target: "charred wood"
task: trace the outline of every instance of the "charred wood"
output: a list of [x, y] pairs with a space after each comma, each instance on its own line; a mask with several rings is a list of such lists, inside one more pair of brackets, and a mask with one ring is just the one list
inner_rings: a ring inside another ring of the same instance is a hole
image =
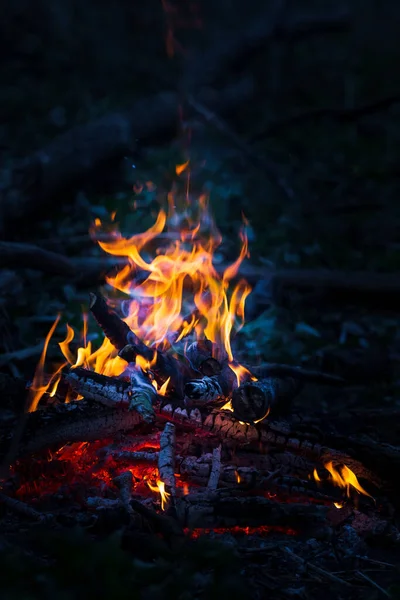
[[[131, 430], [143, 422], [141, 416], [137, 413], [118, 406], [111, 408], [95, 402], [83, 400], [66, 404], [53, 406], [42, 410], [38, 410], [27, 415], [26, 425], [17, 453], [18, 457], [28, 455], [53, 446], [61, 446], [68, 442], [91, 441], [114, 436], [118, 432]], [[1, 430], [0, 441], [0, 456], [5, 456], [13, 438], [14, 430], [9, 424]]]
[[271, 411], [271, 409], [276, 409], [282, 412], [286, 412], [295, 396], [300, 392], [302, 385], [300, 381], [288, 377], [286, 378], [268, 378], [255, 381], [248, 381], [233, 390], [231, 403], [234, 416], [240, 421], [247, 423], [253, 424], [258, 422], [265, 418]]
[[[120, 351], [125, 347], [128, 342], [128, 335], [130, 334], [134, 335], [129, 327], [107, 304], [105, 299], [99, 294], [90, 293], [90, 302], [89, 306], [90, 310], [104, 334], [110, 341], [115, 348]], [[150, 353], [150, 350], [143, 344], [144, 348], [140, 348]], [[139, 339], [137, 343], [141, 343]]]
[[131, 515], [133, 514], [133, 510], [131, 506], [132, 495], [132, 491], [133, 475], [129, 470], [117, 476], [113, 479], [114, 484], [118, 487], [119, 491], [119, 500], [121, 504], [128, 514]]
[[227, 489], [212, 493], [208, 492], [201, 494], [190, 494], [177, 500], [177, 514], [182, 526], [191, 528], [202, 527], [208, 528], [238, 526], [271, 526], [292, 527], [297, 530], [307, 530], [326, 524], [327, 512], [327, 507], [307, 504], [299, 504], [293, 503], [289, 504], [279, 503], [260, 496], [244, 497], [227, 493]]
[[160, 450], [158, 456], [158, 468], [160, 479], [164, 483], [166, 492], [171, 495], [173, 500], [176, 494], [175, 467], [175, 446], [176, 442], [175, 427], [173, 423], [167, 422], [160, 437]]
[[218, 488], [219, 481], [221, 473], [221, 445], [213, 450], [212, 457], [211, 468], [209, 478], [207, 484], [207, 488], [213, 491]]
[[187, 405], [202, 405], [210, 403], [220, 399], [227, 398], [231, 393], [237, 382], [236, 375], [226, 362], [218, 374], [210, 377], [206, 376], [200, 379], [195, 379], [186, 383], [184, 390], [188, 400]]

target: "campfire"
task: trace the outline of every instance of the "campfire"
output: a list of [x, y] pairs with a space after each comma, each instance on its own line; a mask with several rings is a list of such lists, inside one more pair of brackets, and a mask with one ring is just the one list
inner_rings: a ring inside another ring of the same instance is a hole
[[[367, 513], [376, 512], [381, 479], [353, 453], [347, 453], [342, 441], [332, 448], [291, 414], [291, 402], [307, 382], [328, 385], [343, 385], [341, 377], [279, 364], [248, 365], [235, 351], [235, 336], [245, 321], [245, 301], [252, 287], [240, 275], [241, 264], [249, 255], [245, 218], [239, 234], [240, 247], [236, 261], [222, 268], [213, 263], [222, 238], [212, 218], [205, 195], [193, 201], [188, 194], [182, 198], [171, 192], [150, 229], [125, 238], [118, 230], [114, 213], [107, 224], [96, 219], [90, 233], [105, 253], [127, 260], [120, 270], [109, 275], [103, 291], [90, 293], [89, 315], [84, 314], [81, 339], [77, 344], [74, 329], [67, 323], [65, 340], [58, 345], [64, 359], [49, 376], [46, 360], [47, 348], [61, 317], [51, 326], [29, 393], [25, 414], [9, 441], [6, 461], [13, 471], [4, 484], [6, 505], [36, 519], [53, 517], [69, 507], [82, 523], [106, 513], [126, 516], [139, 527], [158, 518], [172, 519], [177, 527], [194, 538], [211, 532], [263, 536], [276, 532], [290, 536], [303, 531], [315, 533], [343, 517], [343, 523], [355, 506]], [[95, 322], [104, 336], [96, 349], [91, 333]], [[189, 168], [187, 163], [176, 168], [178, 177]]]

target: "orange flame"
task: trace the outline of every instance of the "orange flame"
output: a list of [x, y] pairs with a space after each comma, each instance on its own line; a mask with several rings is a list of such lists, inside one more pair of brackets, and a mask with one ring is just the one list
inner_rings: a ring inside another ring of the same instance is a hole
[[[173, 191], [168, 194], [168, 210], [161, 209], [153, 225], [145, 231], [126, 238], [113, 226], [113, 230], [108, 232], [108, 241], [96, 240], [102, 250], [113, 256], [126, 257], [127, 263], [116, 275], [107, 277], [107, 282], [114, 290], [127, 295], [125, 321], [133, 332], [150, 348], [166, 350], [190, 334], [199, 339], [207, 337], [217, 348], [224, 349], [239, 384], [246, 379], [255, 379], [247, 369], [234, 361], [231, 343], [232, 334], [243, 325], [245, 301], [252, 288], [243, 279], [231, 286], [232, 280], [237, 276], [241, 263], [248, 254], [248, 244], [245, 227], [240, 234], [241, 244], [238, 258], [220, 274], [213, 264], [214, 255], [222, 240], [221, 236], [209, 212], [208, 197], [204, 194], [192, 202], [190, 196], [180, 197]], [[98, 349], [94, 349], [91, 341], [87, 341], [87, 315], [83, 314], [82, 346], [73, 352], [70, 345], [74, 341], [75, 332], [68, 324], [65, 339], [58, 344], [67, 362], [72, 368], [80, 366], [108, 376], [119, 376], [126, 370], [126, 363], [106, 337]], [[52, 376], [51, 382], [44, 384], [39, 377], [39, 372], [43, 373], [44, 360], [48, 342], [55, 328], [55, 324], [48, 336], [32, 389], [36, 393], [31, 402], [31, 410], [35, 409], [41, 396], [50, 389], [50, 393], [54, 394], [61, 375], [60, 370]], [[150, 361], [138, 356], [137, 363], [145, 372], [150, 372], [157, 356], [154, 351], [154, 360]], [[176, 167], [176, 174], [186, 171], [189, 177], [189, 161]], [[160, 395], [167, 393], [168, 380], [157, 390]], [[95, 218], [96, 233], [102, 225], [101, 219]], [[154, 252], [154, 242], [161, 238], [159, 248]], [[168, 235], [161, 236], [166, 228]], [[112, 212], [111, 219], [116, 217]]]
[[49, 343], [60, 320], [60, 315], [58, 315], [46, 336], [41, 356], [35, 371], [35, 374], [31, 385], [26, 408], [26, 412], [31, 412], [35, 411], [43, 395], [51, 388], [50, 395], [54, 396], [56, 392], [58, 384], [61, 378], [62, 369], [68, 364], [66, 363], [61, 364], [46, 382], [44, 368], [47, 351]]
[[161, 508], [163, 511], [170, 495], [169, 493], [165, 491], [165, 483], [162, 481], [158, 479], [156, 483], [156, 486], [152, 485], [149, 481], [146, 482], [148, 486], [152, 491], [161, 493], [160, 494], [161, 502]]
[[[345, 490], [347, 498], [351, 498], [351, 489], [355, 489], [359, 493], [374, 499], [360, 484], [354, 472], [350, 468], [345, 465], [338, 467], [334, 466], [332, 460], [323, 465], [330, 475], [329, 480], [337, 486]], [[316, 482], [322, 482], [315, 468], [314, 470], [313, 475]], [[334, 503], [337, 508], [342, 508], [344, 504], [340, 503]]]

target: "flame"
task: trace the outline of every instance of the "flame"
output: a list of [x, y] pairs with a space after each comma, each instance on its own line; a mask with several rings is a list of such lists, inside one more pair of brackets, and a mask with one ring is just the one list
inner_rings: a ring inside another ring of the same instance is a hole
[[35, 411], [43, 395], [51, 388], [50, 396], [54, 396], [61, 378], [62, 370], [66, 365], [66, 363], [61, 364], [46, 382], [44, 368], [47, 351], [49, 343], [60, 320], [61, 315], [58, 315], [55, 320], [48, 333], [45, 340], [41, 356], [37, 365], [32, 383], [30, 387], [30, 391], [27, 402], [26, 408], [26, 412], [31, 412]]
[[179, 176], [180, 175], [186, 170], [189, 164], [189, 160], [188, 159], [185, 163], [177, 165], [175, 170], [177, 175]]
[[160, 493], [161, 503], [161, 509], [164, 510], [166, 502], [167, 502], [170, 495], [169, 493], [165, 491], [165, 483], [162, 481], [158, 479], [155, 486], [153, 485], [148, 481], [146, 482], [149, 488], [154, 492], [158, 492]]
[[[350, 468], [345, 465], [337, 467], [334, 466], [332, 460], [324, 464], [325, 469], [330, 473], [329, 481], [330, 481], [337, 486], [345, 490], [347, 498], [351, 498], [351, 490], [354, 489], [359, 493], [369, 497], [374, 500], [374, 499], [360, 484], [354, 472]], [[316, 482], [322, 482], [315, 468], [314, 470], [313, 475]], [[338, 508], [342, 508], [344, 504], [342, 503], [333, 503]]]
[[[236, 275], [243, 260], [248, 254], [248, 245], [245, 230], [241, 234], [241, 248], [238, 259], [220, 275], [213, 266], [213, 255], [222, 240], [208, 212], [208, 199], [203, 194], [196, 203], [177, 214], [175, 197], [171, 193], [168, 198], [169, 211], [160, 210], [153, 226], [146, 231], [126, 238], [115, 231], [109, 242], [98, 241], [101, 248], [110, 255], [126, 257], [129, 262], [117, 275], [107, 278], [107, 284], [130, 297], [128, 315], [125, 320], [131, 329], [150, 347], [168, 349], [171, 340], [177, 341], [193, 332], [199, 337], [205, 337], [226, 350], [230, 363], [234, 360], [231, 345], [232, 329], [238, 330], [244, 321], [244, 304], [251, 289], [246, 281], [240, 280], [230, 293], [229, 284]], [[151, 261], [143, 256], [147, 245], [154, 240], [164, 231], [165, 227], [177, 230], [176, 237], [167, 247], [160, 247]], [[134, 278], [138, 270], [148, 275], [140, 284]], [[188, 317], [183, 315], [188, 307], [191, 312]], [[178, 165], [177, 170], [182, 169], [183, 165]], [[104, 345], [100, 353], [105, 354]], [[198, 215], [193, 215], [197, 208]], [[240, 368], [234, 364], [233, 369]]]
[[237, 385], [239, 386], [243, 383], [248, 380], [255, 381], [257, 381], [257, 378], [245, 367], [243, 365], [231, 363], [230, 366], [229, 364], [231, 370], [235, 373], [237, 380]]
[[[256, 380], [249, 371], [234, 360], [230, 337], [243, 326], [245, 301], [252, 288], [243, 278], [233, 285], [232, 280], [237, 276], [241, 263], [249, 255], [245, 224], [240, 234], [240, 250], [237, 259], [219, 273], [212, 262], [222, 239], [209, 211], [208, 197], [204, 194], [192, 201], [187, 188], [181, 197], [174, 188], [167, 196], [167, 209], [160, 209], [153, 225], [143, 232], [125, 238], [112, 224], [112, 230], [106, 225], [107, 241], [96, 240], [102, 250], [112, 256], [126, 257], [128, 263], [115, 275], [106, 278], [114, 293], [124, 293], [124, 320], [130, 328], [146, 345], [155, 351], [151, 362], [138, 355], [135, 363], [144, 371], [150, 373], [157, 357], [157, 350], [168, 350], [174, 344], [191, 335], [198, 339], [206, 338], [226, 353], [231, 369], [235, 372], [238, 384], [248, 379]], [[126, 362], [118, 356], [118, 352], [108, 339], [104, 338], [99, 348], [95, 349], [91, 341], [87, 339], [87, 314], [84, 313], [80, 347], [76, 350], [70, 348], [76, 334], [71, 326], [67, 324], [65, 339], [58, 345], [70, 368], [82, 366], [103, 375], [120, 377], [126, 369]], [[32, 389], [36, 393], [31, 402], [31, 410], [35, 409], [42, 395], [49, 390], [54, 395], [61, 376], [60, 371], [53, 374], [50, 384], [41, 380], [47, 346], [56, 324], [48, 336]], [[176, 174], [186, 173], [189, 182], [189, 161], [176, 166]], [[94, 223], [97, 234], [104, 223], [97, 217]], [[157, 391], [162, 395], [168, 391], [168, 380]], [[147, 182], [145, 186], [153, 186], [153, 182]], [[111, 221], [116, 218], [113, 211]]]

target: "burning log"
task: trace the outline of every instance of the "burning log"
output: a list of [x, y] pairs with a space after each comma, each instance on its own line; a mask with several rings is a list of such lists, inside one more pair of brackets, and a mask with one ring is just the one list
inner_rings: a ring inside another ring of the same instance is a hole
[[130, 375], [131, 380], [130, 383], [116, 378], [107, 377], [85, 369], [80, 367], [77, 367], [70, 370], [65, 379], [73, 390], [87, 399], [96, 401], [110, 407], [114, 407], [117, 405], [127, 406], [130, 410], [136, 410], [146, 422], [152, 422], [154, 419], [153, 403], [157, 400], [157, 392], [148, 379], [141, 371], [137, 370], [132, 371]]
[[[151, 352], [149, 348], [138, 339], [128, 326], [114, 311], [110, 309], [105, 300], [102, 296], [98, 294], [90, 293], [90, 301], [89, 308], [101, 329], [112, 344], [118, 351], [122, 351], [128, 342], [128, 335], [134, 336], [136, 345], [140, 345], [140, 352], [145, 357]], [[152, 354], [150, 354], [151, 359]]]
[[255, 381], [248, 381], [233, 390], [231, 403], [234, 416], [240, 421], [252, 424], [256, 423], [264, 419], [270, 412], [272, 408], [277, 406], [280, 409], [286, 409], [293, 399], [301, 389], [302, 383], [292, 378], [268, 378]]
[[217, 346], [207, 339], [199, 340], [189, 345], [185, 353], [187, 360], [189, 361], [193, 368], [200, 371], [202, 375], [210, 377], [221, 372], [222, 368], [221, 362], [226, 361], [227, 357], [226, 353], [224, 352]]
[[[133, 343], [127, 344], [119, 353], [120, 358], [130, 363], [134, 363], [138, 355], [143, 356], [149, 363], [149, 370], [153, 376], [158, 385], [161, 386], [169, 379], [168, 388], [168, 392], [174, 392], [178, 399], [183, 398], [183, 391], [184, 379], [192, 377], [193, 374], [189, 367], [174, 357], [158, 350], [154, 350], [147, 347], [139, 340], [139, 344]], [[132, 340], [132, 335], [139, 339], [133, 334], [129, 334], [129, 339]]]
[[173, 423], [167, 423], [160, 437], [160, 450], [158, 456], [158, 468], [160, 479], [164, 484], [166, 493], [170, 495], [174, 501], [176, 494], [175, 469], [175, 446], [176, 442], [175, 427]]
[[197, 379], [187, 382], [184, 389], [185, 395], [189, 400], [186, 405], [202, 405], [213, 402], [220, 399], [228, 398], [237, 382], [236, 376], [228, 364], [225, 364], [219, 373], [210, 377], [206, 376], [200, 379]]

